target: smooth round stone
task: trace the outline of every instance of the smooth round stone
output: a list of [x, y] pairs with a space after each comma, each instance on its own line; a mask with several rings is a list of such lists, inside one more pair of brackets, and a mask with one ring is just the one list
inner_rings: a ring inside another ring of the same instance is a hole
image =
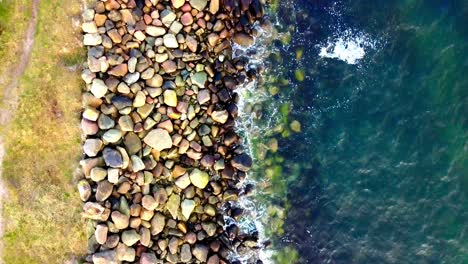
[[125, 75], [124, 80], [128, 85], [130, 85], [137, 82], [138, 81], [140, 77], [140, 73], [139, 72], [135, 72], [133, 73], [129, 73]]
[[103, 137], [102, 137], [105, 142], [111, 143], [115, 143], [119, 141], [122, 137], [122, 133], [120, 130], [116, 129], [111, 129], [104, 133]]
[[207, 222], [209, 223], [202, 223], [202, 227], [203, 229], [210, 237], [215, 235], [216, 233], [216, 224], [211, 222]]
[[108, 229], [109, 230], [107, 226], [102, 224], [100, 224], [96, 226], [95, 235], [96, 240], [98, 243], [102, 245], [106, 243], [108, 233]]
[[132, 230], [128, 230], [123, 232], [121, 238], [123, 243], [127, 246], [132, 246], [140, 240], [140, 236], [133, 228]]
[[164, 103], [169, 106], [174, 107], [176, 107], [178, 102], [176, 91], [172, 90], [165, 90], [163, 94], [164, 99]]
[[195, 208], [196, 204], [195, 201], [191, 200], [185, 200], [181, 203], [181, 207], [182, 215], [187, 219], [189, 219], [191, 214]]
[[122, 167], [123, 163], [123, 159], [122, 156], [119, 151], [109, 148], [104, 148], [103, 153], [103, 157], [105, 162], [107, 166], [115, 168], [119, 168]]
[[94, 122], [86, 119], [82, 119], [81, 122], [81, 128], [84, 134], [87, 135], [94, 135], [98, 133], [99, 129], [98, 125]]
[[185, 3], [185, 0], [171, 0], [172, 4], [174, 8], [178, 8], [182, 7]]
[[145, 195], [142, 199], [142, 206], [146, 209], [151, 211], [155, 210], [158, 205], [158, 204], [154, 198], [153, 196], [149, 195]]
[[90, 22], [86, 22], [82, 23], [82, 28], [83, 32], [88, 33], [96, 33], [98, 32], [96, 24], [92, 21]]
[[91, 168], [90, 177], [93, 181], [98, 182], [104, 180], [107, 176], [107, 170], [102, 168], [96, 167], [92, 169]]
[[107, 181], [105, 180], [99, 182], [96, 191], [96, 200], [99, 202], [105, 201], [112, 193], [113, 189], [113, 185]]
[[124, 143], [126, 149], [129, 154], [132, 155], [138, 153], [142, 148], [142, 146], [140, 138], [134, 133], [130, 132], [125, 136]]
[[207, 185], [210, 179], [209, 175], [208, 173], [195, 168], [190, 174], [190, 180], [193, 185], [201, 189], [205, 188]]
[[166, 30], [162, 27], [151, 26], [147, 26], [145, 31], [146, 31], [147, 34], [151, 36], [156, 37], [164, 35], [166, 32]]
[[233, 41], [237, 44], [244, 47], [248, 47], [252, 45], [254, 42], [254, 41], [253, 37], [245, 33], [243, 33], [239, 32], [239, 33], [234, 34]]
[[88, 120], [95, 121], [97, 121], [98, 118], [100, 113], [97, 109], [89, 107], [85, 108], [85, 109], [83, 113], [83, 117]]
[[179, 45], [176, 38], [173, 34], [166, 34], [165, 36], [164, 34], [163, 40], [164, 46], [166, 46], [168, 48], [178, 48]]
[[141, 74], [141, 78], [145, 80], [151, 79], [154, 76], [155, 72], [154, 68], [150, 68], [146, 70]]
[[[163, 83], [163, 78], [158, 73], [151, 78], [152, 79], [146, 80], [146, 84], [149, 86], [154, 87], [161, 87]], [[150, 96], [154, 98], [155, 96], [150, 93]]]
[[128, 70], [130, 73], [134, 73], [136, 69], [136, 67], [138, 60], [136, 57], [131, 57], [128, 61]]
[[189, 1], [191, 6], [199, 11], [203, 11], [203, 10], [206, 6], [208, 1], [206, 0], [191, 0]]
[[176, 18], [177, 17], [175, 13], [168, 9], [164, 9], [160, 14], [160, 18], [162, 23], [166, 26], [169, 27], [171, 24]]
[[113, 222], [115, 227], [120, 230], [125, 229], [129, 226], [129, 216], [125, 215], [118, 211], [113, 211], [111, 215], [111, 218]]
[[172, 146], [172, 139], [169, 134], [167, 130], [161, 129], [158, 128], [151, 131], [148, 134], [144, 139], [144, 142], [151, 147], [159, 151], [173, 147]]
[[115, 121], [106, 115], [101, 114], [98, 119], [98, 125], [100, 129], [105, 130], [109, 129], [115, 126]]
[[184, 13], [180, 18], [180, 22], [181, 20], [182, 25], [187, 26], [191, 25], [192, 23], [193, 25], [193, 18], [191, 13], [187, 12], [188, 13]]

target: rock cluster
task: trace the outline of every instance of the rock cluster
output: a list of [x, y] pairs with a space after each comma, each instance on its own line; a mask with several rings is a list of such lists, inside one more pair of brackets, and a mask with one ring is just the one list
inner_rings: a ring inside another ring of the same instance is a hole
[[253, 44], [255, 32], [251, 27], [254, 22], [263, 18], [262, 4], [257, 0], [100, 0], [92, 9], [84, 10], [82, 28], [88, 53], [86, 66], [81, 75], [86, 84], [83, 99], [82, 130], [86, 137], [83, 145], [84, 157], [82, 161], [83, 178], [78, 184], [80, 198], [84, 201], [83, 216], [92, 220], [94, 233], [90, 235], [86, 262], [98, 264], [129, 263], [153, 264], [158, 263], [230, 263], [228, 258], [231, 253], [250, 251], [257, 247], [256, 234], [243, 234], [235, 223], [242, 217], [244, 211], [235, 204], [243, 190], [239, 189], [246, 173], [252, 165], [252, 159], [242, 150], [240, 138], [233, 129], [238, 112], [236, 87], [255, 75], [245, 69], [247, 58], [232, 58], [232, 41], [244, 47]]

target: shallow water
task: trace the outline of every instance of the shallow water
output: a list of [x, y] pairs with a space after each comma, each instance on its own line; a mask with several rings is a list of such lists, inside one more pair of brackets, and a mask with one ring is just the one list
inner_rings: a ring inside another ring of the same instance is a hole
[[[279, 49], [283, 57], [283, 66], [270, 71], [287, 75], [292, 81], [286, 97], [291, 105], [290, 119], [300, 120], [302, 132], [279, 138], [279, 153], [284, 159], [282, 176], [287, 183], [287, 198], [289, 205], [281, 246], [291, 245], [298, 250], [303, 263], [468, 263], [468, 115], [468, 5], [466, 1], [427, 1], [419, 0], [375, 1], [311, 1], [299, 0], [280, 4], [279, 19], [283, 27], [293, 25], [291, 45]], [[305, 71], [305, 81], [293, 80], [296, 67]], [[295, 51], [303, 50], [302, 59], [294, 60]]]

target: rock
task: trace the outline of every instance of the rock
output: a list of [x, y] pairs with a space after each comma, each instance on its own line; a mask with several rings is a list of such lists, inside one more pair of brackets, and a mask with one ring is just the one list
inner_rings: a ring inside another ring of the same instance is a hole
[[132, 10], [128, 9], [122, 9], [121, 11], [120, 9], [121, 17], [122, 17], [122, 21], [128, 25], [135, 25], [136, 22], [134, 16], [133, 18]]
[[151, 242], [151, 234], [149, 229], [147, 228], [141, 228], [140, 231], [140, 243], [144, 246], [148, 248]]
[[182, 7], [185, 3], [185, 0], [171, 0], [172, 4], [174, 8], [178, 8]]
[[109, 216], [110, 212], [110, 211], [98, 203], [88, 202], [83, 206], [83, 212], [84, 210], [83, 216], [90, 219], [102, 221], [106, 221]]
[[201, 262], [206, 262], [208, 254], [208, 248], [205, 246], [200, 244], [196, 244], [198, 245], [195, 245], [192, 251], [193, 256], [195, 256], [195, 258]]
[[219, 0], [210, 0], [209, 12], [214, 15], [215, 14], [219, 11]]
[[145, 195], [142, 199], [142, 206], [146, 209], [152, 211], [156, 209], [158, 205], [158, 204], [154, 198], [153, 196], [149, 195]]
[[[187, 26], [188, 26], [192, 25], [194, 21], [193, 20], [192, 14], [187, 12], [188, 13], [184, 13], [180, 18], [180, 22], [181, 20], [182, 25]], [[194, 52], [193, 50], [192, 52]]]
[[81, 128], [84, 134], [87, 135], [94, 135], [98, 133], [99, 129], [98, 125], [94, 122], [86, 119], [82, 119], [81, 124]]
[[90, 90], [93, 95], [98, 98], [100, 98], [104, 97], [108, 90], [108, 88], [104, 81], [99, 79], [94, 79], [92, 82], [92, 84]]
[[220, 262], [219, 257], [216, 255], [212, 255], [214, 256], [211, 256], [208, 260], [207, 264], [219, 264]]
[[192, 83], [192, 84], [196, 85], [200, 88], [204, 88], [205, 87], [205, 83], [207, 80], [207, 76], [206, 72], [197, 72], [191, 77]]
[[103, 137], [104, 142], [111, 143], [115, 143], [119, 141], [122, 137], [122, 133], [120, 130], [116, 129], [111, 129], [109, 130], [103, 134], [102, 139]]
[[142, 145], [140, 139], [135, 133], [131, 132], [125, 136], [125, 138], [124, 142], [127, 152], [131, 155], [138, 153], [142, 148]]
[[197, 40], [190, 36], [187, 36], [186, 38], [186, 42], [187, 46], [190, 50], [191, 51], [195, 53], [196, 52], [198, 47], [198, 43]]
[[160, 14], [160, 18], [162, 23], [167, 27], [169, 27], [171, 24], [176, 18], [177, 17], [175, 13], [168, 9], [164, 9]]
[[84, 35], [83, 44], [86, 46], [96, 46], [101, 44], [102, 42], [102, 38], [100, 34], [96, 33], [91, 33], [93, 34], [86, 34]]
[[100, 129], [105, 130], [112, 128], [116, 125], [115, 124], [114, 120], [109, 117], [105, 115], [101, 114], [98, 119], [98, 125]]
[[191, 6], [199, 11], [204, 11], [202, 10], [206, 7], [207, 3], [207, 0], [191, 0], [189, 1]]
[[170, 240], [168, 245], [169, 251], [172, 254], [176, 254], [178, 250], [179, 243], [179, 239], [178, 239], [174, 237], [173, 236]]
[[207, 234], [207, 235], [211, 237], [215, 235], [216, 233], [216, 224], [212, 222], [205, 222], [201, 224], [203, 229]]
[[299, 121], [295, 120], [290, 123], [290, 127], [293, 132], [300, 133], [301, 131], [301, 125]]
[[208, 44], [209, 42], [210, 46], [215, 47], [217, 44], [220, 38], [218, 34], [214, 33], [212, 33], [207, 36]]
[[172, 194], [169, 198], [168, 202], [167, 200], [166, 208], [170, 213], [172, 215], [173, 219], [177, 219], [178, 212], [180, 204], [180, 196], [176, 194]]
[[151, 221], [151, 225], [150, 232], [151, 230], [151, 235], [155, 236], [162, 232], [165, 226], [165, 216], [158, 212], [153, 217]]
[[92, 169], [91, 168], [90, 177], [94, 182], [98, 182], [104, 180], [107, 176], [107, 170], [99, 167], [96, 167]]
[[252, 159], [249, 155], [244, 153], [244, 154], [239, 155], [234, 157], [231, 161], [231, 165], [235, 168], [241, 171], [249, 171], [252, 165]]
[[121, 131], [133, 131], [134, 125], [133, 121], [131, 117], [127, 115], [125, 115], [120, 117], [118, 122]]
[[125, 76], [128, 72], [128, 68], [127, 64], [121, 64], [114, 67], [109, 71], [108, 70], [108, 74], [119, 77], [121, 77]]
[[84, 153], [88, 156], [90, 157], [94, 157], [98, 154], [101, 149], [103, 145], [103, 142], [99, 139], [94, 139], [90, 138], [86, 140], [83, 146]]
[[118, 168], [122, 167], [123, 163], [123, 159], [122, 156], [119, 151], [109, 148], [104, 148], [103, 153], [103, 157], [105, 162], [107, 166], [114, 168]]
[[131, 156], [132, 167], [132, 171], [135, 172], [141, 171], [145, 169], [145, 166], [142, 160], [138, 156], [134, 155]]
[[146, 31], [147, 34], [151, 36], [156, 37], [164, 35], [166, 32], [166, 30], [162, 27], [151, 26], [147, 26], [145, 31]]
[[118, 262], [117, 253], [113, 250], [108, 250], [106, 251], [100, 252], [93, 254], [92, 259], [94, 264], [118, 264]]
[[176, 179], [175, 183], [179, 188], [184, 189], [188, 187], [191, 183], [190, 179], [188, 174], [186, 174]]
[[223, 111], [213, 111], [211, 115], [211, 118], [216, 122], [223, 124], [227, 122], [228, 116], [228, 112], [225, 110], [221, 110]]
[[254, 41], [253, 37], [245, 33], [239, 32], [234, 34], [233, 41], [237, 44], [244, 47], [248, 47], [252, 45], [254, 42]]
[[155, 264], [160, 263], [157, 259], [155, 254], [153, 253], [142, 253], [139, 264]]
[[164, 34], [163, 40], [164, 46], [166, 46], [168, 48], [178, 48], [179, 45], [176, 38], [173, 34], [166, 34], [165, 36]]
[[77, 185], [80, 197], [80, 199], [84, 202], [86, 202], [89, 198], [91, 195], [91, 187], [89, 183], [85, 180], [81, 180]]
[[140, 76], [140, 74], [139, 72], [135, 72], [133, 73], [129, 73], [125, 75], [124, 80], [128, 85], [131, 85], [135, 83], [139, 80]]
[[185, 200], [181, 203], [181, 207], [182, 215], [188, 220], [196, 205], [195, 201], [191, 200]]
[[148, 133], [146, 137], [144, 138], [144, 142], [151, 147], [159, 151], [173, 147], [172, 146], [172, 140], [167, 130], [157, 128], [159, 129], [154, 129]]
[[201, 90], [200, 90], [197, 96], [197, 99], [200, 105], [202, 105], [207, 102], [209, 102], [211, 98], [210, 91], [207, 89], [203, 89]]
[[120, 110], [127, 107], [131, 107], [133, 104], [132, 100], [129, 98], [125, 96], [115, 95], [117, 96], [113, 96], [111, 100], [113, 105], [119, 110]]
[[116, 250], [119, 261], [133, 262], [135, 259], [136, 252], [134, 248], [128, 247], [124, 244], [123, 243], [119, 243]]
[[165, 90], [163, 94], [164, 98], [164, 103], [169, 106], [176, 107], [178, 102], [177, 97], [177, 95], [175, 91], [173, 90]]
[[127, 246], [132, 246], [140, 240], [140, 236], [133, 228], [132, 230], [128, 230], [123, 232], [121, 236], [121, 239], [123, 243]]
[[94, 234], [97, 242], [102, 245], [106, 243], [108, 231], [109, 230], [107, 226], [102, 224], [100, 224], [96, 226], [96, 229]]
[[180, 258], [181, 256], [181, 262], [185, 263], [189, 263], [192, 258], [191, 250], [190, 245], [187, 244], [183, 244], [181, 248], [181, 253]]
[[176, 71], [177, 70], [177, 66], [175, 62], [171, 60], [168, 60], [162, 63], [162, 67], [166, 73], [172, 73]]
[[97, 109], [89, 107], [86, 107], [83, 113], [83, 117], [88, 120], [93, 121], [97, 121], [98, 118], [100, 113]]
[[83, 32], [88, 33], [96, 33], [98, 32], [96, 24], [93, 22], [85, 22], [83, 23], [82, 24], [82, 28]]
[[96, 26], [100, 27], [104, 25], [107, 19], [107, 16], [103, 14], [97, 14], [94, 16], [94, 20], [96, 24]]
[[210, 178], [207, 172], [202, 171], [196, 168], [190, 173], [190, 180], [193, 185], [201, 189], [205, 188], [207, 185], [210, 179]]
[[113, 189], [113, 185], [107, 181], [105, 180], [99, 182], [97, 187], [96, 194], [96, 200], [100, 202], [105, 201], [112, 193]]
[[170, 31], [175, 34], [177, 34], [182, 30], [183, 26], [180, 22], [176, 21], [175, 21], [171, 24], [170, 29]]
[[115, 228], [122, 230], [127, 228], [129, 224], [129, 217], [126, 215], [118, 211], [113, 211], [111, 215], [111, 218], [114, 224]]

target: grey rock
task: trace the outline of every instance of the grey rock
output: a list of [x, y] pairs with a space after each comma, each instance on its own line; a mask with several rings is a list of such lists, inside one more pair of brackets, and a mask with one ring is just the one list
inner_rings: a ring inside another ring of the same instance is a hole
[[105, 162], [107, 166], [114, 168], [118, 168], [122, 167], [123, 163], [123, 159], [122, 156], [119, 151], [109, 148], [104, 148], [103, 153], [103, 157]]

